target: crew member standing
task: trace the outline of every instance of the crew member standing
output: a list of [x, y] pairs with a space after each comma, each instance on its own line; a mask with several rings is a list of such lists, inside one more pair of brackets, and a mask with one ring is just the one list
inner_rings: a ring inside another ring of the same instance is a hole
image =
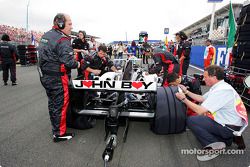
[[176, 40], [178, 44], [178, 48], [177, 53], [179, 59], [180, 65], [180, 73], [178, 73], [182, 76], [183, 75], [187, 75], [187, 71], [190, 63], [191, 44], [188, 40], [187, 42], [187, 36], [184, 32], [180, 31], [179, 33], [176, 33]]
[[8, 35], [6, 34], [4, 34], [1, 39], [4, 42], [0, 43], [0, 64], [2, 64], [3, 76], [4, 86], [8, 85], [7, 80], [8, 82], [9, 74], [9, 70], [11, 75], [12, 86], [17, 85], [16, 80], [16, 62], [18, 58], [15, 46], [9, 43], [10, 39]]
[[42, 36], [39, 46], [39, 66], [41, 70], [40, 77], [41, 82], [46, 91], [48, 98], [48, 105], [51, 123], [52, 124], [53, 140], [54, 142], [58, 142], [67, 140], [71, 139], [75, 135], [72, 133], [66, 133], [66, 114], [69, 102], [69, 94], [68, 89], [69, 77], [72, 69], [80, 67], [80, 63], [75, 60], [73, 54], [73, 49], [71, 45], [69, 35], [71, 34], [72, 26], [72, 22], [70, 16], [66, 14], [60, 13], [54, 17], [53, 25], [54, 24], [53, 28]]
[[[86, 40], [86, 35], [85, 31], [79, 31], [78, 35], [79, 37], [80, 38], [76, 38], [72, 43], [72, 46], [74, 50], [74, 51], [76, 54], [76, 60], [80, 62], [83, 58], [85, 56], [89, 54], [89, 44]], [[81, 71], [80, 69], [76, 70], [78, 71], [78, 75], [77, 75], [78, 77], [81, 76]]]
[[204, 69], [211, 65], [214, 65], [215, 61], [215, 49], [213, 45], [212, 47], [212, 41], [209, 39], [207, 39], [206, 42], [207, 47], [206, 47], [204, 55]]

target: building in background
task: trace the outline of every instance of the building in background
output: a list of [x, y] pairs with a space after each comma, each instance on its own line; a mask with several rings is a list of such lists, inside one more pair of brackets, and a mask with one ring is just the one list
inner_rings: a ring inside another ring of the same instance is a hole
[[[211, 35], [211, 39], [215, 42], [217, 42], [213, 44], [222, 45], [226, 45], [228, 33], [228, 27], [229, 29], [228, 22], [228, 13], [230, 5], [229, 4], [219, 9], [215, 12], [214, 23], [213, 28], [213, 32]], [[189, 38], [192, 38], [192, 44], [195, 45], [203, 45], [205, 44], [205, 40], [208, 39], [211, 19], [211, 14], [207, 16], [192, 24], [181, 30], [182, 31], [183, 31], [187, 34]], [[244, 4], [232, 4], [235, 18], [237, 22], [237, 20], [239, 16], [240, 11], [243, 5]]]

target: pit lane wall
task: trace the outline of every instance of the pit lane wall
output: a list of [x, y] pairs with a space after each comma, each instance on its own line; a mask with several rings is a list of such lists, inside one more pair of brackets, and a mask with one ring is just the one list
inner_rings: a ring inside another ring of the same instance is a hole
[[[206, 46], [192, 46], [191, 51], [190, 57], [191, 56], [190, 64], [199, 68], [204, 69], [204, 54]], [[216, 55], [215, 64], [219, 65], [220, 66], [228, 66], [229, 62], [229, 57], [230, 56], [226, 55], [226, 47], [225, 45], [222, 45], [218, 46], [214, 46], [216, 50]]]

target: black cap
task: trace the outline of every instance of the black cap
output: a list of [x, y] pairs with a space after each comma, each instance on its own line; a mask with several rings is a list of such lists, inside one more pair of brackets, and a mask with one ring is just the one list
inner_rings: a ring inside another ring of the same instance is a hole
[[1, 40], [6, 41], [10, 41], [10, 39], [9, 35], [5, 34], [3, 34]]

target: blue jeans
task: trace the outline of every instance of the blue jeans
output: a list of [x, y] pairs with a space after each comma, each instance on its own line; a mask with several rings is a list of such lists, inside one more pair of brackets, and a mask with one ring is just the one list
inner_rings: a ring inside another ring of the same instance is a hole
[[227, 145], [231, 145], [233, 140], [233, 132], [226, 127], [224, 127], [210, 118], [206, 116], [191, 116], [187, 118], [187, 125], [194, 134], [199, 141], [203, 147], [215, 142], [223, 142]]

